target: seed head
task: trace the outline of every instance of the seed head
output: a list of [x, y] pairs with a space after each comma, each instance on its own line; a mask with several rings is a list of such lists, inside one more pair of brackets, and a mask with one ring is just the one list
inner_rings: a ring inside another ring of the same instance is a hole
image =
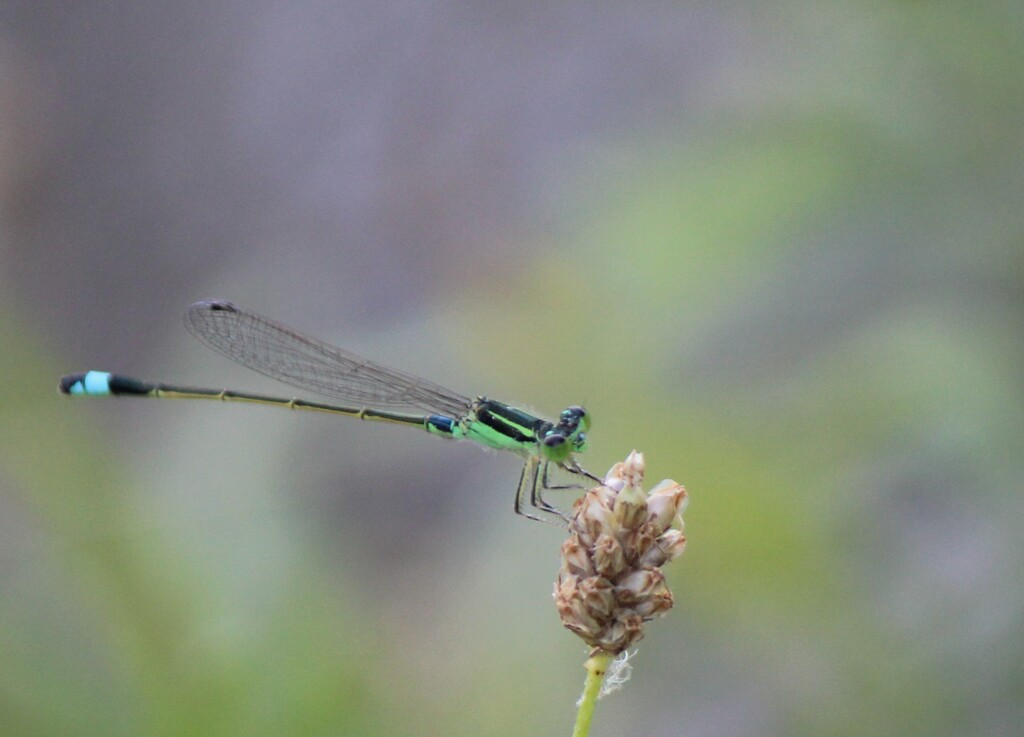
[[685, 489], [673, 481], [662, 481], [648, 495], [642, 490], [644, 455], [633, 450], [624, 462], [616, 463], [609, 472], [602, 485], [589, 490], [575, 503], [569, 537], [561, 548], [562, 565], [553, 595], [563, 624], [594, 648], [613, 654], [620, 653], [643, 636], [642, 623], [664, 615], [674, 603], [660, 567], [681, 554], [685, 546], [682, 516], [687, 500]]

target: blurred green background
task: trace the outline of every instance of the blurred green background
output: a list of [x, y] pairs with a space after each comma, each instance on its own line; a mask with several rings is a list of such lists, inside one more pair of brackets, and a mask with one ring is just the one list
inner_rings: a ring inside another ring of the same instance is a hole
[[650, 483], [671, 476], [689, 487], [688, 552], [669, 568], [678, 606], [641, 641], [632, 682], [598, 707], [593, 735], [1011, 735], [1024, 723], [1024, 506], [1021, 495], [1024, 424], [1024, 6], [1017, 2], [530, 4], [259, 2], [58, 4], [8, 0], [0, 10], [0, 735], [568, 735], [583, 676], [584, 646], [561, 627], [550, 598], [562, 533], [512, 516], [517, 459], [399, 429], [263, 409], [181, 402], [71, 401], [55, 393], [60, 374], [92, 368], [196, 385], [286, 392], [207, 351], [181, 328], [180, 314], [196, 298], [229, 298], [298, 328], [468, 393], [485, 393], [548, 413], [583, 402], [596, 418], [585, 466], [601, 472], [634, 447], [646, 452]]

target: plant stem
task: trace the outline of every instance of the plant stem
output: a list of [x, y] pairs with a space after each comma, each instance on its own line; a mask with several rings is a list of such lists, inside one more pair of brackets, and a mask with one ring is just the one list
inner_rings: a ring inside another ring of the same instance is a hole
[[576, 723], [571, 737], [585, 737], [589, 734], [591, 721], [602, 682], [608, 666], [612, 659], [612, 656], [602, 651], [598, 651], [588, 659], [584, 665], [587, 672], [583, 693], [579, 704]]

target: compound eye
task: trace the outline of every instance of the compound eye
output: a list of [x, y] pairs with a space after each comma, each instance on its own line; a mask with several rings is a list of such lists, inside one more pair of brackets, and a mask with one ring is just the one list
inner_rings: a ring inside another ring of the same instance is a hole
[[540, 449], [542, 454], [547, 460], [561, 463], [567, 460], [571, 455], [573, 451], [573, 447], [571, 443], [567, 442], [567, 437], [560, 432], [555, 431], [543, 438]]
[[586, 421], [585, 418], [586, 412], [581, 407], [575, 406], [571, 406], [561, 411], [559, 425], [571, 431], [576, 429], [581, 423]]
[[562, 435], [558, 434], [551, 434], [543, 439], [543, 443], [547, 448], [552, 449], [558, 448], [566, 442], [566, 438]]

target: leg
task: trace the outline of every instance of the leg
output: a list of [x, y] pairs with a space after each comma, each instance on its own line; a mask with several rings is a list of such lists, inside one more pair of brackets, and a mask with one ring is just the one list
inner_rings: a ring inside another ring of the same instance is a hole
[[534, 483], [531, 493], [531, 497], [530, 502], [533, 507], [552, 514], [556, 514], [564, 520], [569, 519], [566, 514], [543, 499], [542, 492], [547, 489], [552, 488], [559, 488], [549, 486], [547, 479], [550, 462], [545, 460], [543, 463], [543, 469], [541, 477], [540, 484]]
[[[549, 483], [548, 476], [550, 462], [545, 461], [539, 485], [535, 486], [535, 495], [531, 497], [531, 506], [553, 514], [556, 514], [564, 520], [569, 519], [569, 515], [546, 501], [543, 497], [543, 492], [549, 490], [579, 490], [588, 488], [582, 484], [564, 484], [554, 485]], [[584, 477], [600, 484], [604, 481], [578, 465], [574, 459], [568, 463], [558, 465], [564, 470], [570, 473]]]
[[575, 459], [571, 459], [567, 464], [563, 466], [569, 472], [582, 476], [603, 485], [604, 479], [597, 476], [582, 468]]
[[[557, 485], [549, 483], [548, 478], [549, 469], [551, 464], [549, 461], [544, 461], [540, 482], [534, 486], [534, 493], [531, 497], [531, 506], [558, 516], [563, 520], [570, 520], [570, 515], [546, 501], [543, 497], [543, 492], [550, 490], [582, 490], [588, 488], [582, 484], [561, 484]], [[581, 475], [601, 483], [601, 480], [581, 468], [574, 461], [571, 466], [559, 464], [560, 468], [574, 474]]]
[[523, 500], [526, 495], [527, 488], [529, 488], [530, 505], [540, 511], [556, 514], [564, 520], [564, 515], [546, 503], [542, 506], [537, 504], [537, 492], [538, 474], [540, 459], [535, 456], [531, 456], [526, 461], [520, 476], [515, 498], [514, 509], [516, 514], [532, 520], [546, 523], [561, 527], [565, 526], [564, 521], [557, 522], [549, 518], [540, 517], [523, 510]]
[[[559, 467], [568, 472], [575, 475], [584, 477], [598, 483], [604, 483], [602, 479], [581, 468], [574, 460], [567, 463], [559, 464]], [[541, 484], [542, 490], [557, 490], [584, 489], [588, 488], [582, 484], [577, 484], [553, 485], [548, 483], [548, 464], [545, 462]]]

